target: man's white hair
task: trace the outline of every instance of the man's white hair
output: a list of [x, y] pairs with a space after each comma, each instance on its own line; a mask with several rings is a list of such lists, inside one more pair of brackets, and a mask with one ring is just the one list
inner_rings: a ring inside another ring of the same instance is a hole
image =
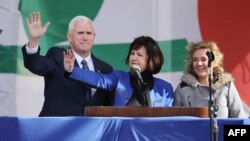
[[85, 21], [90, 22], [93, 27], [93, 21], [89, 18], [85, 16], [81, 15], [74, 17], [70, 22], [68, 28], [68, 32], [73, 30], [74, 24], [78, 21]]

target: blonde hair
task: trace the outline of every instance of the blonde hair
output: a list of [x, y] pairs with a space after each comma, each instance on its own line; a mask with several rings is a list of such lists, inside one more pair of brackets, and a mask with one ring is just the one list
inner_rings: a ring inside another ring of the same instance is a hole
[[222, 53], [215, 42], [209, 41], [202, 41], [200, 42], [194, 43], [190, 43], [187, 47], [188, 52], [188, 56], [186, 60], [186, 68], [185, 72], [188, 73], [190, 73], [195, 76], [196, 75], [193, 69], [192, 63], [193, 61], [193, 55], [196, 50], [201, 49], [209, 49], [212, 53], [213, 51], [214, 56], [214, 60], [211, 64], [213, 72], [213, 76], [218, 76], [216, 75], [220, 74], [224, 72], [223, 64], [223, 60], [224, 58]]

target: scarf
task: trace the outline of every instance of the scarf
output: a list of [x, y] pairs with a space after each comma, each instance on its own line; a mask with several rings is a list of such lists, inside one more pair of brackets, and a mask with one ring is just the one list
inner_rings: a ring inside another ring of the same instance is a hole
[[141, 83], [139, 79], [135, 77], [130, 74], [130, 82], [131, 86], [133, 89], [133, 93], [127, 104], [127, 106], [148, 106], [149, 104], [148, 100], [149, 96], [149, 91], [152, 90], [154, 82], [153, 75], [150, 73], [146, 72], [142, 72], [141, 75], [144, 82], [145, 83]]

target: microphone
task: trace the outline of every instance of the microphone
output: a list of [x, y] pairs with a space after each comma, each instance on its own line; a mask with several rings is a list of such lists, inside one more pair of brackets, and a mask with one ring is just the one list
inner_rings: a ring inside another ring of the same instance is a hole
[[208, 73], [211, 74], [212, 72], [211, 66], [211, 62], [214, 61], [215, 57], [214, 59], [214, 55], [212, 51], [207, 51], [206, 54], [208, 58]]
[[130, 74], [134, 77], [138, 79], [142, 84], [144, 83], [142, 78], [141, 75], [141, 70], [138, 65], [133, 65], [130, 69]]
[[211, 62], [214, 61], [215, 58], [213, 52], [211, 51], [207, 51], [206, 54], [208, 58], [208, 67], [211, 67]]
[[190, 108], [191, 106], [191, 97], [189, 96], [187, 96], [188, 104]]

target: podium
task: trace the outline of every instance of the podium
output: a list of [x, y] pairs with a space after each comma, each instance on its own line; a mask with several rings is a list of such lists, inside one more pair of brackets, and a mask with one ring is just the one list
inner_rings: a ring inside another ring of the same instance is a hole
[[191, 116], [204, 118], [208, 118], [208, 108], [206, 107], [140, 107], [124, 106], [120, 107], [108, 106], [88, 106], [90, 107], [85, 107], [85, 116], [104, 117], [161, 117], [180, 116]]

